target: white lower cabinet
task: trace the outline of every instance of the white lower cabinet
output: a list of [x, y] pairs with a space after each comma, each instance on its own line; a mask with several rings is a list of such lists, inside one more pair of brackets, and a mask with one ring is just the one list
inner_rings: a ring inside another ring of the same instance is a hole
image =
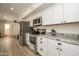
[[61, 50], [62, 49], [60, 53], [61, 56], [79, 56], [79, 46], [67, 43], [61, 42], [62, 44]]
[[47, 42], [48, 46], [48, 56], [58, 56], [59, 55], [59, 51], [60, 45], [59, 47], [57, 43], [59, 42], [51, 39], [48, 39], [48, 44]]
[[29, 35], [31, 34], [27, 33], [26, 34], [26, 44], [29, 45]]
[[48, 41], [48, 56], [59, 56], [57, 55], [62, 56], [78, 56], [79, 54], [79, 46], [72, 44], [63, 42], [57, 41], [50, 39]]
[[40, 55], [45, 56], [47, 55], [47, 38], [39, 37], [37, 37], [37, 51]]
[[51, 56], [79, 56], [79, 46], [77, 45], [72, 44], [68, 43], [62, 42], [52, 39], [41, 37], [37, 37], [37, 51], [40, 55], [44, 56], [48, 56], [46, 55]]
[[48, 48], [48, 56], [58, 56], [59, 54], [59, 50], [57, 50], [57, 47], [52, 45], [51, 47], [49, 43]]
[[48, 44], [48, 56], [58, 56], [59, 54], [59, 50], [58, 46], [54, 45]]

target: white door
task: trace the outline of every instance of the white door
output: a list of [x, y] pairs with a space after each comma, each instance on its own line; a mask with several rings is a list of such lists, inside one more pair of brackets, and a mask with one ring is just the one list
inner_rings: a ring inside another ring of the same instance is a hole
[[79, 56], [79, 46], [67, 43], [62, 42], [62, 46], [61, 49], [63, 50], [60, 50], [60, 55], [63, 56]]
[[79, 22], [79, 3], [65, 3], [64, 6], [64, 20], [67, 22]]
[[20, 25], [17, 23], [11, 23], [10, 26], [10, 31], [12, 36], [19, 35], [20, 29]]
[[59, 42], [51, 39], [48, 39], [48, 56], [59, 56], [59, 52], [60, 46], [59, 47], [57, 43]]
[[11, 28], [10, 24], [5, 24], [5, 33], [4, 31], [5, 36], [10, 36], [11, 32], [10, 31], [10, 26]]
[[53, 17], [53, 24], [63, 23], [64, 19], [63, 21], [63, 3], [56, 3], [52, 5]]

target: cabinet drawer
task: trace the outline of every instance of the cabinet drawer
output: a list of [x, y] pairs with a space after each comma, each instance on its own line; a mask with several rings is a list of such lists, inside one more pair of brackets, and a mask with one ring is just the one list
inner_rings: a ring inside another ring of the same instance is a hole
[[48, 44], [58, 46], [58, 45], [62, 45], [60, 42], [52, 39], [49, 39], [48, 42]]
[[68, 55], [71, 56], [75, 56], [79, 55], [79, 46], [68, 43], [66, 43], [62, 42], [62, 48], [61, 46], [62, 52], [61, 50], [61, 55], [66, 55], [64, 56]]
[[[79, 46], [73, 44], [67, 43], [62, 42], [62, 48], [71, 49], [69, 50], [73, 51], [71, 50], [78, 51], [79, 50]], [[66, 48], [66, 47], [67, 47], [68, 48]]]
[[38, 40], [40, 41], [44, 39], [41, 37], [37, 37], [37, 41]]

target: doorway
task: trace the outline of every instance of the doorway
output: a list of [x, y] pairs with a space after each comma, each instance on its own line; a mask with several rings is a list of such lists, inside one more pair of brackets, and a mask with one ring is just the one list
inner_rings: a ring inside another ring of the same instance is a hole
[[5, 31], [4, 35], [6, 36], [10, 36], [10, 24], [5, 24]]

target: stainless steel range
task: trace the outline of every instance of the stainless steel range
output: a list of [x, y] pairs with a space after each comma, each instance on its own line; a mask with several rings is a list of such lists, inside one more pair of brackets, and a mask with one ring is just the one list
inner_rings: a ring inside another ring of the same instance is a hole
[[36, 45], [37, 39], [37, 35], [35, 34], [30, 34], [29, 39], [29, 47], [35, 52], [37, 52], [37, 43]]
[[29, 44], [28, 44], [31, 49], [36, 53], [37, 51], [37, 35], [44, 34], [46, 33], [46, 29], [42, 29], [41, 31], [41, 29], [37, 29], [37, 31], [35, 31], [31, 34], [29, 36]]

